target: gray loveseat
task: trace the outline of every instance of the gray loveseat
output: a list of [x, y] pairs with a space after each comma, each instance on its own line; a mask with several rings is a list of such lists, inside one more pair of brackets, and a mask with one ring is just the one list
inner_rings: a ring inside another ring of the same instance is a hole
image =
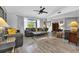
[[19, 33], [16, 33], [15, 38], [16, 36], [15, 44], [17, 45], [14, 47], [19, 47], [23, 46], [23, 34]]

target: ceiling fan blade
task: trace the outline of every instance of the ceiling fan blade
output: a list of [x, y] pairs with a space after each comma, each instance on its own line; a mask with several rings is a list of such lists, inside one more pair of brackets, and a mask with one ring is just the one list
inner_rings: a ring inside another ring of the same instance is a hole
[[46, 8], [44, 8], [40, 10], [42, 10], [42, 11]]
[[43, 11], [43, 13], [47, 13], [49, 12]]

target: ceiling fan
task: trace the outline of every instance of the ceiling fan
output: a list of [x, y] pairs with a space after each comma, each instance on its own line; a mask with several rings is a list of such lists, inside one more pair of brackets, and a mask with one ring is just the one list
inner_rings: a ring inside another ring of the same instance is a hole
[[40, 10], [32, 10], [40, 13], [37, 14], [41, 14], [44, 13], [48, 14], [49, 13], [45, 11], [43, 11], [47, 8], [40, 6]]

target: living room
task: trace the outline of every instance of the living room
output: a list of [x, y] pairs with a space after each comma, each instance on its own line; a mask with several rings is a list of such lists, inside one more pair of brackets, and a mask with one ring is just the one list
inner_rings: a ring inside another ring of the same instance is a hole
[[[8, 33], [7, 35], [3, 35], [2, 39], [4, 39], [4, 40], [1, 40], [0, 42], [4, 41], [5, 39], [6, 38], [10, 37], [10, 39], [14, 39], [15, 36], [15, 39], [16, 37], [15, 42], [12, 43], [13, 46], [9, 46], [10, 44], [6, 46], [3, 46], [2, 44], [0, 51], [1, 49], [1, 52], [3, 52], [7, 51], [7, 52], [24, 53], [50, 53], [48, 52], [53, 53], [61, 53], [66, 52], [64, 53], [71, 52], [79, 52], [79, 48], [78, 47], [79, 43], [77, 39], [78, 39], [77, 34], [78, 36], [77, 32], [78, 33], [77, 31], [79, 26], [78, 27], [79, 17], [79, 7], [69, 6], [1, 6], [0, 9], [1, 9], [0, 14], [1, 18], [0, 18], [1, 20], [5, 20], [5, 24], [6, 23], [8, 24], [3, 26], [1, 22], [0, 27], [6, 27], [4, 28], [8, 27]], [[6, 50], [5, 49], [9, 48], [7, 47], [13, 47], [10, 49]], [[74, 38], [76, 40], [71, 40]], [[3, 50], [5, 50], [6, 51], [2, 51]], [[1, 29], [0, 31], [2, 32]], [[75, 33], [70, 33], [73, 32]], [[69, 36], [70, 34], [70, 38]], [[14, 35], [15, 34], [17, 35]]]

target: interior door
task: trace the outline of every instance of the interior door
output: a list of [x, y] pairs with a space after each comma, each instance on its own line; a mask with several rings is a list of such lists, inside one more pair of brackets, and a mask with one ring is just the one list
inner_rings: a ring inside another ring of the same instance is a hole
[[52, 31], [58, 31], [59, 29], [59, 23], [52, 23]]

